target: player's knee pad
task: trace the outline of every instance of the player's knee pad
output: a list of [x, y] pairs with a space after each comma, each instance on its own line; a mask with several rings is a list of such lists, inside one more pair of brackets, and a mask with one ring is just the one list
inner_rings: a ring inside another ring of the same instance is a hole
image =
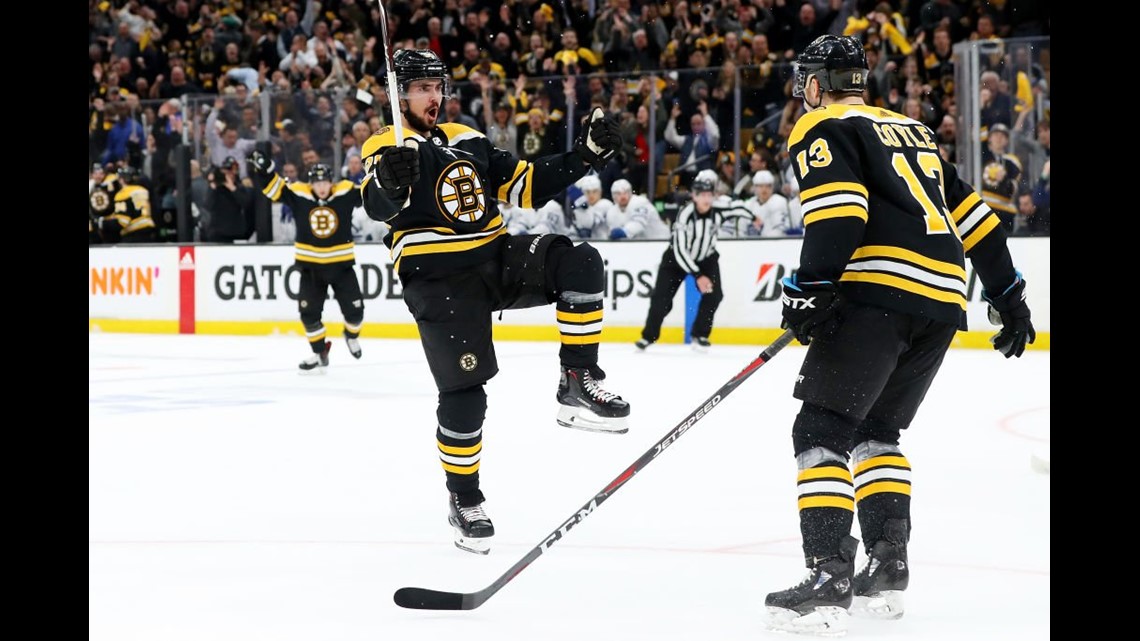
[[861, 463], [873, 458], [881, 456], [902, 456], [902, 453], [898, 445], [872, 440], [868, 440], [856, 444], [852, 452], [852, 458], [856, 464]]
[[302, 314], [302, 322], [306, 335], [311, 337], [321, 333], [324, 331], [324, 327], [319, 317], [314, 318], [310, 317], [306, 318], [304, 314]]
[[856, 424], [855, 420], [823, 407], [805, 402], [797, 415], [793, 425], [793, 438], [794, 450], [797, 456], [814, 448], [825, 448], [836, 453], [846, 453], [851, 451]]
[[816, 447], [799, 453], [796, 457], [798, 469], [803, 470], [814, 468], [824, 463], [833, 462], [846, 466], [848, 460], [844, 455], [831, 450], [825, 447]]
[[482, 426], [485, 416], [487, 397], [482, 384], [454, 391], [440, 392], [437, 410], [437, 417], [440, 428], [458, 433], [467, 434], [478, 431]]
[[557, 249], [562, 250], [552, 256], [557, 261], [554, 270], [550, 270], [555, 278], [554, 289], [562, 294], [601, 294], [604, 288], [604, 263], [598, 250], [588, 243], [582, 243], [575, 246]]

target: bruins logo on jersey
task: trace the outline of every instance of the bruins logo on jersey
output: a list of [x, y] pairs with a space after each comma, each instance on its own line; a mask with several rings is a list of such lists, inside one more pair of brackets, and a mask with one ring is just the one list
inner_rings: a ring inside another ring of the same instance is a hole
[[314, 207], [309, 213], [309, 221], [311, 230], [314, 236], [320, 239], [329, 238], [336, 232], [339, 226], [339, 220], [335, 211], [327, 207]]
[[996, 187], [1006, 178], [1007, 172], [1005, 166], [999, 162], [989, 162], [983, 169], [983, 184], [988, 187]]
[[111, 210], [113, 202], [109, 193], [105, 190], [101, 188], [96, 188], [90, 195], [90, 204], [92, 211], [98, 215], [103, 215], [107, 213]]
[[482, 182], [471, 162], [464, 160], [459, 160], [448, 165], [442, 173], [437, 183], [436, 192], [438, 203], [441, 210], [458, 222], [469, 223], [481, 220], [487, 212], [486, 198]]

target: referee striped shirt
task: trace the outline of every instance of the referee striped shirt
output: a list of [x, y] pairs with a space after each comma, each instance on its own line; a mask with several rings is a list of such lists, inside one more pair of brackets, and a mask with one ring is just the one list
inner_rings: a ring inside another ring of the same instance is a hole
[[742, 218], [753, 220], [755, 214], [740, 200], [726, 200], [712, 204], [709, 211], [702, 214], [697, 212], [695, 203], [690, 202], [681, 209], [672, 228], [671, 245], [674, 257], [683, 270], [692, 274], [698, 274], [700, 270], [697, 264], [716, 253], [717, 232], [726, 220]]

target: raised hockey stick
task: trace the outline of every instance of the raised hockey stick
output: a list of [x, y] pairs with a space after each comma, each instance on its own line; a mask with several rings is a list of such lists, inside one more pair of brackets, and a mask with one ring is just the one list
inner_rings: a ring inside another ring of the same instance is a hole
[[394, 129], [395, 145], [399, 146], [403, 144], [404, 138], [401, 115], [399, 111], [399, 102], [398, 83], [392, 60], [393, 56], [389, 39], [387, 14], [382, 0], [377, 0], [377, 5], [379, 9], [386, 73], [386, 82], [390, 108], [392, 115], [392, 125]]
[[788, 328], [745, 368], [726, 383], [593, 497], [490, 585], [474, 593], [447, 592], [414, 587], [399, 588], [394, 594], [394, 602], [401, 607], [415, 609], [440, 610], [472, 610], [479, 607], [519, 574], [543, 553], [568, 534], [570, 530], [588, 516], [636, 474], [654, 460], [697, 422], [705, 416], [761, 366], [770, 360], [794, 338], [794, 332]]

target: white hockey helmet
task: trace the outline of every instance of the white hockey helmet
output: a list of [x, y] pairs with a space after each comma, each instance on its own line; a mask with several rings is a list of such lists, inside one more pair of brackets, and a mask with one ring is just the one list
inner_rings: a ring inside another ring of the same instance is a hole
[[615, 180], [611, 185], [611, 194], [626, 193], [632, 193], [632, 185], [628, 180], [624, 179]]
[[774, 175], [769, 170], [758, 170], [752, 178], [753, 185], [774, 185], [775, 181]]
[[583, 192], [594, 191], [601, 191], [602, 185], [599, 177], [592, 174], [591, 175], [587, 175], [578, 180], [576, 184]]

